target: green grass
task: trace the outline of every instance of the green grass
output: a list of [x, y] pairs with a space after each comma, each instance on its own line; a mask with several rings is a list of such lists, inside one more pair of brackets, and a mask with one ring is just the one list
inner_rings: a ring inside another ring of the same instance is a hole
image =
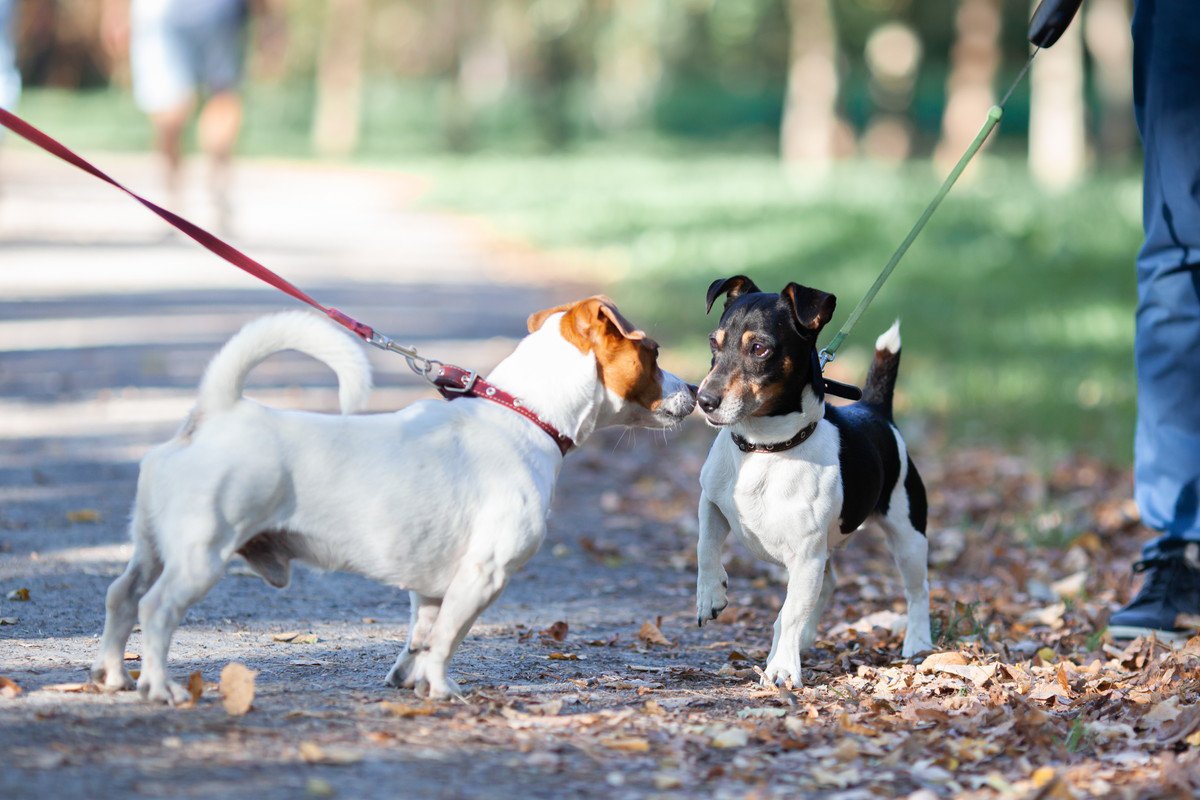
[[[1140, 185], [1135, 175], [1095, 177], [1078, 189], [1051, 195], [1030, 184], [1019, 161], [993, 158], [971, 180], [955, 188], [853, 333], [835, 366], [843, 378], [861, 381], [874, 339], [896, 316], [903, 320], [905, 351], [898, 412], [919, 435], [948, 434], [952, 441], [995, 443], [1049, 457], [1075, 448], [1117, 463], [1129, 459], [1134, 403], [1131, 348], [1135, 287], [1132, 261], [1139, 242]], [[865, 291], [934, 192], [941, 176], [926, 162], [899, 167], [849, 163], [824, 176], [788, 178], [769, 154], [660, 154], [645, 147], [629, 153], [595, 151], [560, 157], [513, 158], [483, 157], [426, 164], [420, 169], [434, 179], [429, 204], [483, 215], [545, 247], [588, 251], [612, 262], [617, 281], [610, 290], [629, 315], [686, 360], [696, 380], [707, 366], [706, 335], [717, 320], [704, 314], [704, 292], [713, 279], [739, 273], [750, 275], [764, 290], [777, 290], [791, 279], [836, 293], [841, 301], [826, 341]]]

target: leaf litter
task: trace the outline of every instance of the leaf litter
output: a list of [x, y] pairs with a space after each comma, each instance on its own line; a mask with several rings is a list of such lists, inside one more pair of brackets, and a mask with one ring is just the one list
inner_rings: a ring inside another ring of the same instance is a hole
[[[599, 789], [622, 785], [635, 794], [942, 798], [1192, 797], [1200, 790], [1200, 636], [1176, 648], [1150, 638], [1118, 643], [1103, 633], [1109, 614], [1137, 589], [1129, 569], [1145, 536], [1129, 497], [1129, 474], [1075, 457], [1042, 474], [1015, 456], [969, 449], [923, 465], [930, 492], [931, 597], [936, 649], [910, 660], [900, 658], [904, 608], [901, 588], [881, 536], [865, 530], [838, 556], [838, 591], [820, 626], [816, 646], [803, 656], [803, 686], [763, 688], [758, 681], [783, 593], [782, 576], [732, 543], [725, 556], [730, 578], [730, 608], [703, 630], [689, 624], [695, 553], [692, 466], [627, 481], [618, 508], [638, 526], [604, 529], [603, 545], [585, 541], [572, 553], [617, 585], [647, 561], [672, 567], [655, 572], [659, 593], [629, 601], [634, 617], [608, 625], [536, 618], [502, 632], [512, 677], [472, 679], [469, 659], [454, 662], [468, 702], [433, 703], [389, 690], [341, 691], [329, 672], [329, 690], [280, 706], [273, 694], [254, 718], [296, 727], [291, 753], [301, 762], [344, 767], [409, 751], [508, 755], [549, 782], [574, 776]], [[244, 668], [240, 682], [222, 672], [221, 701], [231, 715], [255, 706], [254, 672]], [[29, 686], [10, 703], [25, 703], [33, 690], [89, 691], [83, 688]]]

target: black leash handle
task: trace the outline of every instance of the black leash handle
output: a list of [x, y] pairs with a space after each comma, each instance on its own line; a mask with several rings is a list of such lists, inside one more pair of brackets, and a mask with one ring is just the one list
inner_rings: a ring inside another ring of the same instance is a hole
[[1030, 42], [1038, 48], [1049, 48], [1057, 41], [1070, 25], [1080, 7], [1082, 0], [1043, 0], [1033, 12], [1027, 36]]

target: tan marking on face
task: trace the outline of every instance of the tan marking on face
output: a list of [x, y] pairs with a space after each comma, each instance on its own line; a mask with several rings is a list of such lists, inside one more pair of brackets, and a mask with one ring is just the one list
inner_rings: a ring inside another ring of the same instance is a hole
[[751, 392], [757, 404], [753, 416], [766, 416], [775, 411], [784, 398], [785, 387], [789, 385], [794, 363], [790, 356], [784, 356], [781, 367], [782, 375], [764, 385], [751, 384]]
[[626, 339], [618, 334], [603, 337], [602, 343], [595, 349], [600, 377], [607, 388], [626, 400], [642, 406], [654, 411], [662, 402], [662, 377], [657, 365], [657, 346], [649, 339], [635, 340]]
[[755, 337], [755, 332], [752, 330], [748, 330], [743, 333], [741, 340], [741, 344], [743, 348], [748, 347], [751, 342]]
[[725, 329], [717, 329], [712, 336], [717, 347], [720, 348], [724, 346], [727, 335]]

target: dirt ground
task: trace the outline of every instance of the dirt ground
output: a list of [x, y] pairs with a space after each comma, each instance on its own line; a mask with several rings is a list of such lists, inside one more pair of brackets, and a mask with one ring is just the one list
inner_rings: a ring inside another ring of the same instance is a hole
[[[451, 665], [467, 701], [431, 704], [382, 684], [407, 632], [407, 595], [354, 576], [298, 570], [289, 589], [274, 591], [239, 565], [185, 619], [170, 654], [176, 679], [199, 672], [199, 701], [186, 710], [148, 706], [132, 694], [96, 694], [84, 684], [103, 620], [103, 591], [130, 555], [124, 529], [141, 453], [169, 435], [185, 413], [206, 358], [247, 318], [291, 305], [156, 227], [113, 193], [19, 152], [4, 162], [6, 185], [0, 213], [0, 678], [0, 797], [627, 797], [1191, 797], [1200, 785], [1200, 640], [1174, 651], [1151, 641], [1113, 643], [1102, 634], [1108, 612], [1127, 597], [1139, 536], [1126, 473], [1079, 460], [1041, 471], [1019, 458], [986, 450], [952, 451], [929, 438], [915, 452], [931, 489], [931, 577], [939, 652], [911, 663], [900, 659], [901, 588], [877, 535], [862, 531], [838, 558], [839, 589], [815, 650], [805, 658], [805, 685], [791, 691], [761, 690], [757, 678], [783, 591], [779, 576], [734, 545], [728, 552], [732, 605], [711, 627], [695, 628], [693, 598], [696, 480], [712, 432], [693, 422], [671, 435], [605, 433], [566, 459], [546, 545], [474, 628]], [[411, 210], [415, 187], [405, 177], [259, 164], [244, 169], [239, 243], [316, 295], [445, 360], [487, 368], [513, 346], [528, 312], [598, 288], [561, 285], [501, 263], [473, 225]], [[254, 394], [272, 404], [329, 409], [336, 401], [330, 378], [301, 359], [280, 358], [256, 372]], [[378, 385], [372, 408], [381, 412], [429, 395], [396, 359], [372, 353]], [[257, 671], [249, 713], [229, 714], [216, 687], [224, 667], [234, 661]], [[153, 183], [145, 162], [117, 158], [113, 171]], [[135, 632], [127, 657], [135, 670], [141, 641]]]

